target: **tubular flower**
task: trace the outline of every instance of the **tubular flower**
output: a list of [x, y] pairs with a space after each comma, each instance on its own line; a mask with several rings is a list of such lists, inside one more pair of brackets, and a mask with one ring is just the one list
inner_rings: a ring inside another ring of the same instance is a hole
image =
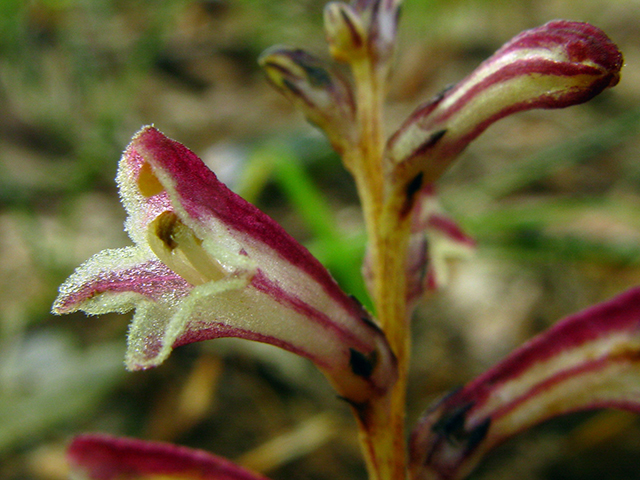
[[636, 287], [612, 299], [566, 318], [520, 347], [498, 364], [462, 388], [453, 392], [430, 409], [418, 423], [412, 434], [410, 462], [411, 478], [415, 480], [465, 478], [489, 450], [514, 435], [551, 418], [572, 412], [605, 408], [616, 408], [640, 413], [640, 287]]
[[160, 365], [174, 347], [198, 341], [223, 337], [238, 337], [272, 344], [310, 359], [322, 370], [342, 396], [353, 404], [365, 403], [372, 397], [384, 393], [396, 378], [395, 361], [383, 334], [358, 302], [344, 293], [321, 264], [273, 220], [223, 185], [195, 154], [152, 127], [144, 127], [134, 138], [122, 157], [117, 178], [122, 201], [128, 213], [125, 227], [135, 246], [103, 251], [87, 261], [62, 285], [53, 309], [58, 314], [81, 310], [90, 314], [136, 310], [129, 332], [126, 366], [133, 371]]
[[386, 152], [386, 173], [394, 185], [401, 190], [418, 178], [425, 184], [433, 183], [467, 145], [497, 120], [516, 112], [538, 108], [562, 108], [586, 102], [607, 88], [618, 84], [622, 64], [622, 55], [614, 44], [600, 29], [585, 23], [565, 21], [553, 21], [544, 25], [521, 33], [508, 42], [465, 79], [415, 110], [388, 142]]
[[416, 200], [412, 213], [412, 225], [408, 248], [407, 277], [407, 301], [411, 305], [420, 299], [426, 292], [437, 290], [448, 285], [452, 261], [470, 257], [475, 251], [475, 240], [467, 235], [455, 221], [447, 215], [439, 200], [434, 186], [429, 184], [423, 187], [416, 195]]
[[[456, 260], [470, 257], [475, 251], [475, 241], [463, 231], [459, 225], [446, 213], [439, 200], [434, 185], [429, 184], [422, 187], [416, 194], [415, 202], [411, 214], [411, 230], [407, 249], [408, 257], [406, 272], [407, 294], [407, 303], [413, 308], [427, 293], [436, 291], [446, 286], [449, 280], [452, 263]], [[370, 288], [372, 288], [373, 272], [372, 274], [371, 256], [367, 253], [363, 266], [363, 275]]]
[[261, 55], [259, 62], [273, 86], [293, 102], [305, 115], [309, 122], [324, 131], [336, 151], [343, 152], [355, 143], [355, 107], [351, 85], [326, 63], [304, 51], [283, 46], [270, 48]]

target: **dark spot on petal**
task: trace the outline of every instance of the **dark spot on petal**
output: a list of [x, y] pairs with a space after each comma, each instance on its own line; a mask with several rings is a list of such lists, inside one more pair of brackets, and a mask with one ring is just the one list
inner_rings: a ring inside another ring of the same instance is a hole
[[443, 138], [447, 131], [447, 129], [443, 129], [432, 133], [427, 139], [427, 140], [420, 145], [411, 155], [411, 157], [421, 156], [425, 154], [428, 150], [432, 148]]
[[420, 172], [409, 182], [405, 190], [407, 199], [412, 200], [414, 196], [420, 189], [422, 185], [423, 176], [423, 172]]
[[423, 176], [423, 172], [420, 172], [409, 182], [405, 188], [405, 200], [400, 213], [403, 217], [412, 210], [414, 204], [415, 194], [419, 191], [422, 186]]
[[332, 84], [331, 78], [328, 72], [323, 68], [313, 65], [302, 63], [298, 63], [304, 70], [308, 78], [311, 85], [315, 87], [323, 87], [328, 86]]
[[474, 450], [482, 441], [486, 436], [489, 430], [491, 422], [491, 418], [488, 417], [480, 424], [472, 430], [470, 431], [466, 439], [467, 447], [466, 445], [467, 452]]
[[458, 443], [464, 441], [469, 435], [465, 428], [466, 415], [473, 405], [471, 402], [451, 410], [453, 411], [445, 411], [441, 417], [431, 428], [433, 432], [444, 437], [452, 443]]
[[491, 419], [487, 418], [478, 425], [470, 430], [465, 427], [467, 414], [473, 406], [473, 402], [469, 402], [449, 412], [445, 412], [442, 416], [432, 427], [432, 431], [442, 437], [450, 444], [463, 448], [467, 454], [474, 450], [486, 437], [490, 427]]
[[370, 377], [376, 365], [378, 359], [376, 349], [369, 354], [362, 353], [354, 349], [350, 349], [350, 367], [355, 375], [366, 378]]

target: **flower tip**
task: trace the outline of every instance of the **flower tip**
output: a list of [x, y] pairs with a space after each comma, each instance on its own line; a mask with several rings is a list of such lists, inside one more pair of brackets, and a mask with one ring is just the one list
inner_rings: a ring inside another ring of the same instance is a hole
[[342, 2], [330, 2], [325, 6], [324, 15], [324, 23], [326, 36], [331, 55], [336, 61], [343, 62], [348, 62], [361, 58], [365, 53], [365, 49], [367, 38], [360, 16], [351, 6]]
[[526, 31], [515, 37], [501, 49], [505, 53], [519, 49], [547, 49], [554, 52], [558, 47], [563, 51], [564, 61], [570, 64], [590, 65], [599, 69], [608, 81], [603, 83], [602, 89], [615, 86], [619, 82], [621, 69], [623, 65], [623, 56], [617, 46], [606, 34], [602, 29], [588, 23], [563, 20], [553, 20], [539, 27]]

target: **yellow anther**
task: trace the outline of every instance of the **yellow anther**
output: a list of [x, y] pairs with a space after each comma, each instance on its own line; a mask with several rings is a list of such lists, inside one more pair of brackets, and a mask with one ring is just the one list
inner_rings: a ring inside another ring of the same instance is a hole
[[138, 173], [137, 184], [141, 194], [146, 197], [151, 197], [160, 193], [165, 190], [163, 186], [155, 175], [149, 163], [148, 162], [144, 162]]

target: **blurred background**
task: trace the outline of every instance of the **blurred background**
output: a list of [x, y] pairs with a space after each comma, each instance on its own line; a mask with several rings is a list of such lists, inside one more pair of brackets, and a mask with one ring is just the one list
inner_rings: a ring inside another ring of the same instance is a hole
[[[357, 198], [349, 176], [323, 138], [267, 84], [255, 61], [261, 52], [275, 43], [295, 45], [327, 58], [321, 24], [322, 0], [30, 0], [1, 0], [0, 5], [0, 479], [66, 479], [64, 448], [73, 433], [95, 431], [175, 442], [221, 454], [278, 479], [365, 479], [353, 422], [346, 406], [336, 399], [324, 378], [306, 361], [268, 346], [239, 341], [219, 340], [182, 347], [160, 368], [144, 373], [125, 373], [123, 363], [128, 315], [54, 317], [49, 312], [59, 284], [85, 259], [103, 249], [128, 245], [114, 179], [119, 155], [140, 126], [150, 123], [198, 153], [230, 186], [277, 219], [330, 268], [343, 287], [366, 301], [359, 270], [365, 243]], [[474, 257], [455, 264], [448, 287], [417, 311], [408, 416], [409, 426], [434, 399], [485, 370], [522, 342], [560, 318], [640, 282], [640, 0], [407, 0], [403, 11], [399, 49], [389, 98], [388, 121], [390, 133], [416, 105], [463, 77], [514, 34], [556, 18], [588, 21], [604, 29], [626, 55], [621, 84], [589, 103], [561, 111], [530, 111], [501, 121], [477, 140], [440, 183], [441, 202], [479, 244]], [[497, 449], [472, 478], [551, 480], [639, 478], [640, 419], [625, 413], [609, 411], [576, 415], [549, 422]]]

